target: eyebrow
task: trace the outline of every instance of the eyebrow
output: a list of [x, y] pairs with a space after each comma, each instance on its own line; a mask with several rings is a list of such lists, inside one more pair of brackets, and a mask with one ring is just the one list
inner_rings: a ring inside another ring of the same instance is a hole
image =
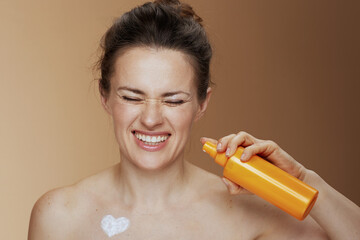
[[[132, 92], [136, 94], [145, 95], [147, 95], [144, 92], [138, 89], [127, 87], [121, 87], [117, 88], [117, 91], [122, 90], [124, 90]], [[162, 94], [161, 97], [168, 97], [173, 96], [179, 94], [185, 94], [189, 96], [191, 96], [190, 93], [189, 93], [182, 91], [173, 91], [171, 92], [167, 92]]]

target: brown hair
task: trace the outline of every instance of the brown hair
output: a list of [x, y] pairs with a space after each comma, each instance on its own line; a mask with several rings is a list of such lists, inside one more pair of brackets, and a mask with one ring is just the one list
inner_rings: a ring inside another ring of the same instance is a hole
[[103, 36], [101, 46], [103, 53], [99, 61], [99, 67], [101, 71], [101, 76], [99, 80], [100, 93], [106, 98], [110, 91], [110, 79], [114, 70], [114, 64], [120, 53], [131, 47], [145, 47], [164, 48], [181, 51], [190, 57], [190, 62], [194, 68], [196, 77], [195, 82], [197, 89], [197, 95], [199, 102], [205, 99], [210, 81], [210, 77], [209, 68], [212, 55], [212, 50], [205, 31], [201, 23], [202, 19], [195, 13], [190, 5], [181, 2], [177, 0], [157, 0], [153, 2], [148, 2], [129, 11], [116, 20]]

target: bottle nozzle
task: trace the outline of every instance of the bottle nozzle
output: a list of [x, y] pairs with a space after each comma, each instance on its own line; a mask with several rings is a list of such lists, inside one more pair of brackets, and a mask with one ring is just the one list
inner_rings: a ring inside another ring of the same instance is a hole
[[202, 148], [204, 152], [208, 153], [211, 157], [215, 158], [217, 154], [216, 145], [208, 141], [203, 145], [203, 148]]
[[225, 165], [228, 159], [225, 155], [225, 153], [218, 153], [216, 147], [216, 145], [208, 141], [203, 145], [203, 148], [202, 148], [204, 152], [208, 153], [211, 157], [215, 159], [215, 162], [222, 166], [226, 166]]

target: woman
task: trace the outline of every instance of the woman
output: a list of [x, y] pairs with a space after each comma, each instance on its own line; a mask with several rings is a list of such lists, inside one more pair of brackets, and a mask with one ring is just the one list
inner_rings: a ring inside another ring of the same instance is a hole
[[219, 151], [232, 155], [239, 144], [247, 148], [242, 157], [245, 162], [252, 155], [259, 154], [284, 170], [319, 190], [321, 194], [309, 216], [301, 222], [255, 196], [247, 193], [239, 186], [224, 179], [227, 189], [220, 182], [218, 177], [202, 170], [184, 160], [184, 150], [193, 123], [200, 119], [207, 107], [211, 94], [209, 83], [209, 67], [212, 51], [199, 17], [195, 14], [190, 6], [174, 0], [168, 0], [145, 4], [123, 15], [106, 33], [103, 40], [104, 55], [100, 61], [101, 77], [99, 85], [103, 107], [113, 119], [116, 139], [119, 145], [121, 160], [119, 164], [70, 186], [50, 191], [40, 198], [34, 207], [30, 221], [29, 240], [56, 239], [175, 239], [355, 239], [359, 239], [360, 211], [358, 207], [328, 185], [315, 173], [305, 168], [273, 142], [260, 140], [244, 132], [223, 137], [219, 141], [203, 137], [200, 142], [211, 141], [216, 143]]

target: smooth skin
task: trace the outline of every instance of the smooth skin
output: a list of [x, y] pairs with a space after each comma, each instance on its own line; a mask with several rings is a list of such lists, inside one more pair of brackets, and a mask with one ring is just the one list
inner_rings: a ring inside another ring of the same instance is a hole
[[[275, 207], [231, 182], [225, 182], [228, 188], [223, 184], [220, 178], [193, 165], [184, 159], [184, 149], [189, 138], [193, 123], [199, 120], [205, 112], [211, 96], [211, 88], [209, 88], [207, 98], [200, 103], [194, 96], [190, 101], [175, 107], [169, 107], [153, 102], [140, 105], [125, 104], [122, 97], [159, 99], [171, 95], [169, 100], [173, 101], [196, 95], [193, 69], [184, 54], [175, 50], [144, 48], [131, 48], [117, 58], [111, 84], [112, 88], [109, 96], [102, 96], [102, 103], [105, 110], [113, 120], [115, 135], [119, 145], [121, 162], [112, 167], [70, 186], [53, 190], [45, 194], [38, 200], [33, 209], [30, 222], [28, 240], [74, 240], [109, 239], [99, 225], [104, 216], [110, 214], [116, 218], [125, 217], [130, 220], [130, 227], [124, 232], [114, 236], [110, 239], [293, 239], [359, 239], [360, 214], [359, 207], [326, 184], [316, 173], [306, 169], [273, 142], [260, 140], [244, 132], [227, 136], [217, 140], [202, 137], [201, 142], [208, 140], [218, 144], [221, 153], [229, 148], [229, 155], [233, 154], [237, 146], [244, 145], [247, 158], [255, 154], [260, 155], [286, 171], [318, 189], [321, 193], [310, 215], [303, 221], [299, 221]], [[169, 133], [168, 144], [159, 151], [149, 152], [137, 146], [133, 131], [141, 131], [147, 133]]]

